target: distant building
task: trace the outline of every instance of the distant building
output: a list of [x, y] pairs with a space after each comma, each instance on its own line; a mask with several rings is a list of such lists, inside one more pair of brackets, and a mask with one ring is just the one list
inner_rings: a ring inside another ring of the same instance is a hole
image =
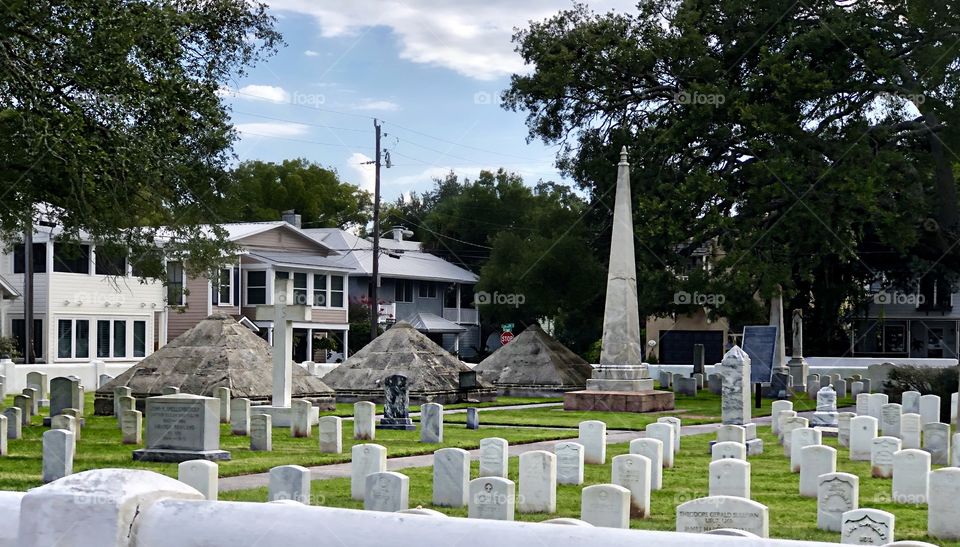
[[[472, 357], [481, 346], [479, 314], [474, 304], [474, 287], [478, 279], [476, 274], [423, 250], [421, 243], [404, 239], [402, 228], [393, 228], [391, 238], [380, 238], [382, 248], [379, 264], [380, 283], [377, 291], [381, 322], [387, 324], [402, 320], [407, 321], [443, 348], [462, 357]], [[371, 294], [373, 242], [337, 228], [304, 229], [302, 230], [326, 246], [344, 255], [335, 259], [335, 263], [349, 269], [349, 284], [352, 304], [369, 305]]]
[[960, 345], [960, 312], [955, 304], [960, 304], [960, 294], [946, 279], [927, 276], [912, 293], [882, 288], [878, 283], [871, 287], [871, 301], [864, 316], [854, 322], [853, 342], [852, 352], [854, 356], [885, 358], [957, 358]]

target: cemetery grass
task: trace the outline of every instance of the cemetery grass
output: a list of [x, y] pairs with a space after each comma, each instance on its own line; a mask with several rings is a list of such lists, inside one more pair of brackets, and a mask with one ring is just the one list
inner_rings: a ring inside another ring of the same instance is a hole
[[[627, 430], [642, 431], [649, 424], [664, 416], [679, 416], [685, 425], [693, 425], [721, 422], [721, 397], [705, 390], [699, 392], [697, 396], [675, 395], [675, 410], [649, 413], [633, 413], [590, 411], [565, 411], [560, 407], [479, 411], [480, 425], [559, 427], [576, 428], [582, 420], [598, 420], [606, 422], [608, 430]], [[815, 410], [816, 404], [803, 394], [793, 399], [794, 409], [799, 412]], [[761, 409], [751, 408], [753, 417], [769, 416], [771, 412], [771, 399], [762, 399]], [[462, 424], [466, 422], [466, 414], [444, 415], [444, 422]], [[855, 406], [855, 398], [838, 398], [838, 407]]]
[[[767, 426], [760, 426], [757, 433], [764, 441], [764, 454], [749, 458], [752, 469], [752, 499], [768, 506], [770, 535], [774, 538], [838, 542], [840, 534], [816, 529], [816, 499], [799, 497], [799, 474], [789, 473], [789, 460]], [[663, 469], [663, 489], [652, 493], [651, 516], [646, 519], [631, 519], [631, 528], [670, 531], [675, 531], [675, 509], [678, 504], [708, 495], [709, 441], [715, 438], [713, 433], [682, 437], [682, 448], [672, 469]], [[891, 479], [871, 479], [869, 462], [850, 462], [848, 449], [838, 446], [835, 437], [825, 438], [823, 443], [838, 449], [838, 470], [860, 476], [860, 507], [876, 508], [893, 513], [896, 517], [896, 540], [919, 540], [942, 545], [926, 536], [927, 512], [925, 506], [913, 506], [890, 503]], [[606, 465], [585, 465], [585, 484], [580, 486], [560, 485], [557, 491], [557, 511], [553, 514], [516, 514], [517, 521], [538, 521], [560, 517], [580, 518], [581, 487], [593, 484], [610, 483], [611, 457], [628, 452], [628, 444], [608, 445]], [[453, 509], [432, 506], [432, 467], [399, 469], [410, 478], [410, 507], [420, 506], [437, 510], [451, 516], [466, 517], [466, 508]], [[350, 478], [312, 481], [312, 505], [362, 509], [363, 503], [350, 499]], [[267, 488], [220, 492], [220, 500], [245, 501], [267, 501]], [[509, 479], [518, 481], [518, 458], [512, 457], [509, 462]], [[478, 460], [474, 457], [472, 463], [472, 479], [478, 476]], [[500, 435], [495, 430], [486, 429], [488, 436]]]
[[[274, 466], [292, 464], [311, 466], [349, 462], [351, 445], [364, 442], [353, 440], [353, 422], [344, 420], [343, 425], [343, 454], [320, 454], [317, 426], [313, 426], [310, 438], [291, 438], [289, 428], [273, 428], [273, 452], [254, 452], [249, 450], [249, 436], [232, 436], [229, 424], [221, 424], [221, 448], [231, 452], [232, 460], [218, 463], [220, 476], [231, 476], [265, 472]], [[128, 468], [152, 470], [172, 477], [177, 477], [177, 463], [136, 462], [132, 460], [132, 451], [145, 445], [124, 445], [118, 423], [113, 417], [93, 416], [93, 394], [88, 392], [85, 402], [85, 426], [82, 430], [74, 461], [74, 473], [99, 468]], [[514, 444], [571, 437], [570, 432], [561, 430], [502, 429], [479, 431], [454, 426], [446, 428], [443, 445], [420, 444], [418, 431], [397, 431], [377, 430], [375, 442], [387, 447], [389, 458], [431, 453], [439, 447], [479, 448], [480, 439], [494, 435], [504, 437]], [[33, 416], [30, 426], [23, 428], [23, 439], [8, 441], [9, 454], [0, 458], [0, 490], [22, 491], [41, 485], [42, 455], [42, 434], [49, 429], [42, 426], [42, 415], [47, 414], [47, 409], [41, 409], [41, 416]], [[12, 404], [12, 396], [5, 403]]]

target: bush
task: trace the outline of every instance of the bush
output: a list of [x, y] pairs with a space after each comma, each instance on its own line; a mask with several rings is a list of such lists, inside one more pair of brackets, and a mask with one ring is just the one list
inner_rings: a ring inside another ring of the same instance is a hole
[[0, 337], [0, 357], [15, 359], [21, 357], [20, 353], [17, 349], [17, 340], [12, 337]]
[[952, 393], [956, 393], [960, 384], [957, 367], [940, 368], [903, 365], [893, 367], [883, 385], [883, 391], [890, 396], [891, 402], [902, 402], [902, 392], [907, 391], [917, 391], [923, 394], [930, 394], [937, 395], [941, 398], [940, 421], [950, 424], [950, 405]]

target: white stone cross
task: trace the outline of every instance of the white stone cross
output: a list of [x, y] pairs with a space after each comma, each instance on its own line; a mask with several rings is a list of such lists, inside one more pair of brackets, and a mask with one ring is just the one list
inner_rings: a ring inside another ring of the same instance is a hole
[[311, 321], [311, 307], [303, 305], [288, 305], [293, 301], [290, 279], [275, 278], [274, 283], [274, 305], [258, 305], [256, 311], [256, 320], [273, 320], [273, 348], [272, 355], [273, 365], [272, 406], [291, 408], [292, 394], [292, 375], [293, 321]]

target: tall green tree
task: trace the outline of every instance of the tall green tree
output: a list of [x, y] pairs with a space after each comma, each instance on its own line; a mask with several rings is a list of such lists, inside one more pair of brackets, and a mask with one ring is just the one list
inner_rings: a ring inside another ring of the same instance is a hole
[[[585, 219], [590, 213], [588, 205], [567, 186], [542, 181], [531, 188], [519, 175], [501, 169], [496, 172], [482, 171], [476, 180], [461, 179], [452, 173], [437, 181], [434, 189], [391, 207], [384, 217], [413, 229], [428, 250], [480, 274], [477, 290], [492, 295], [492, 301], [480, 305], [481, 318], [489, 325], [511, 322], [521, 328], [542, 318], [553, 318], [556, 322], [559, 337], [577, 350], [584, 350], [599, 337], [604, 279], [602, 268], [592, 252], [597, 234]], [[599, 301], [601, 312], [595, 312]]]
[[[9, 0], [0, 4], [0, 212], [0, 237], [15, 238], [39, 220], [62, 224], [65, 238], [74, 238], [83, 230], [99, 241], [140, 249], [151, 246], [160, 226], [167, 226], [168, 251], [190, 247], [191, 262], [196, 266], [218, 258], [225, 244], [222, 232], [210, 241], [199, 227], [220, 195], [235, 133], [217, 92], [282, 43], [264, 4], [246, 0], [132, 0], [105, 2], [85, 0]], [[150, 275], [160, 275], [160, 261], [139, 264]]]
[[[711, 309], [742, 323], [763, 317], [753, 295], [770, 296], [781, 284], [793, 306], [805, 309], [813, 351], [843, 351], [847, 346], [839, 319], [864, 298], [864, 285], [883, 280], [908, 288], [933, 277], [950, 277], [960, 270], [958, 204], [953, 166], [960, 148], [956, 94], [960, 64], [960, 12], [954, 4], [928, 0], [859, 2], [767, 0], [640, 0], [634, 13], [596, 14], [579, 5], [517, 33], [517, 50], [535, 70], [514, 77], [503, 98], [507, 108], [526, 111], [530, 136], [563, 145], [558, 164], [584, 186], [594, 201], [611, 202], [618, 150], [628, 145], [633, 171], [641, 305], [650, 313], [687, 313], [693, 307], [675, 303], [672, 294], [679, 290], [722, 294], [727, 300]], [[722, 251], [709, 271], [689, 269], [693, 250], [709, 244]]]
[[294, 210], [301, 215], [304, 228], [337, 227], [347, 228], [365, 225], [371, 217], [372, 209], [371, 195], [354, 185], [340, 181], [336, 172], [304, 159], [284, 160], [281, 164], [259, 161], [248, 161], [242, 163], [230, 173], [230, 181], [224, 192], [225, 198], [218, 207], [218, 215], [233, 221], [266, 221], [279, 219], [282, 211]]

